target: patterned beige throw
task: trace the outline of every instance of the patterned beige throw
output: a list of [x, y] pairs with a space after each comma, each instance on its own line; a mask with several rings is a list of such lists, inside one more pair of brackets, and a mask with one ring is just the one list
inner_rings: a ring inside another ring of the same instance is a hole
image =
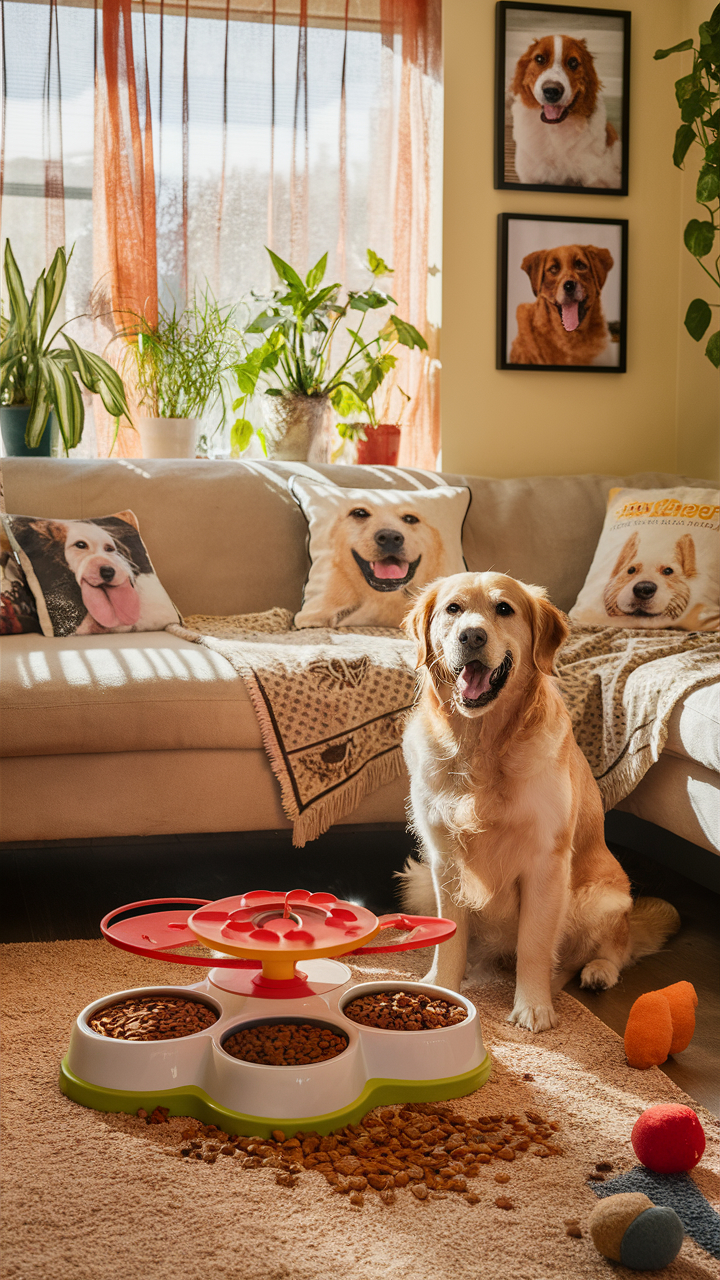
[[263, 741], [280, 787], [284, 811], [293, 824], [293, 843], [301, 848], [355, 809], [365, 795], [397, 777], [403, 768], [400, 746], [405, 714], [413, 704], [415, 683], [415, 645], [394, 628], [365, 627], [332, 630], [321, 628], [295, 630], [291, 612], [277, 608], [266, 613], [220, 618], [197, 616], [185, 619], [185, 627], [168, 627], [174, 634], [201, 644], [223, 655], [244, 679], [260, 725]]
[[[217, 618], [193, 616], [167, 630], [222, 654], [246, 682], [272, 767], [280, 785], [284, 811], [293, 824], [293, 843], [300, 848], [354, 810], [365, 795], [398, 776], [403, 768], [401, 745], [404, 721], [415, 697], [415, 647], [396, 629], [374, 627], [296, 630], [288, 610], [276, 609], [260, 614]], [[571, 716], [575, 735], [599, 785], [607, 811], [632, 791], [663, 750], [669, 719], [676, 704], [694, 689], [720, 678], [718, 635], [661, 630], [652, 633], [575, 625], [557, 660], [561, 691]]]

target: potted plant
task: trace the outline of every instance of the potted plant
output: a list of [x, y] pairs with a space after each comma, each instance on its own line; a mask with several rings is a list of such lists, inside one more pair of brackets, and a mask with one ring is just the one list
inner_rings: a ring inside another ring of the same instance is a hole
[[136, 387], [139, 403], [145, 412], [136, 420], [145, 457], [196, 457], [202, 417], [222, 399], [223, 379], [237, 353], [236, 335], [232, 326], [232, 309], [220, 307], [208, 289], [199, 297], [195, 294], [187, 307], [179, 311], [175, 305], [171, 311], [160, 304], [157, 323], [150, 323], [144, 315], [134, 314], [132, 324], [120, 333], [128, 344], [123, 363]]
[[[48, 338], [48, 332], [65, 288], [68, 259], [63, 248], [58, 248], [49, 268], [38, 277], [29, 302], [9, 239], [5, 246], [4, 266], [9, 312], [2, 320], [0, 335], [0, 421], [6, 454], [28, 456], [50, 456], [54, 431], [59, 434], [65, 454], [80, 441], [84, 429], [85, 410], [78, 380], [89, 390], [100, 395], [108, 412], [118, 419], [129, 414], [122, 380], [114, 369], [101, 357], [80, 347], [60, 326]], [[60, 335], [68, 345], [64, 348], [53, 345]]]
[[[693, 39], [689, 38], [670, 48], [656, 51], [653, 58], [660, 60], [676, 52], [694, 50], [692, 71], [675, 83], [675, 92], [683, 123], [677, 129], [673, 153], [674, 164], [681, 169], [688, 150], [695, 142], [703, 149], [703, 161], [696, 184], [696, 200], [702, 206], [704, 217], [689, 221], [684, 231], [684, 243], [716, 288], [720, 288], [720, 260], [717, 255], [710, 259], [720, 228], [720, 154], [718, 150], [718, 109], [720, 102], [718, 75], [720, 64], [720, 5], [717, 5], [707, 22], [701, 24], [699, 30], [699, 48], [695, 48]], [[691, 337], [698, 342], [703, 338], [712, 320], [712, 309], [720, 304], [696, 297], [689, 305], [684, 322]], [[716, 329], [707, 340], [704, 353], [715, 367], [720, 367], [720, 332]]]
[[[364, 340], [361, 332], [367, 313], [395, 304], [395, 298], [373, 286], [364, 291], [348, 291], [345, 303], [339, 301], [340, 284], [322, 286], [327, 264], [326, 253], [303, 279], [289, 264], [267, 249], [283, 285], [261, 300], [265, 305], [242, 332], [245, 358], [234, 367], [240, 393], [232, 407], [240, 413], [231, 430], [231, 444], [234, 457], [245, 451], [255, 431], [266, 454], [279, 459], [329, 461], [331, 407], [343, 418], [367, 413], [373, 394], [396, 363], [391, 348], [397, 344], [428, 349], [419, 330], [393, 313], [377, 336]], [[356, 328], [346, 325], [345, 353], [333, 364], [330, 353], [341, 321], [354, 311], [360, 315]], [[256, 428], [245, 415], [248, 400], [261, 385], [263, 389], [264, 427]], [[386, 263], [369, 249], [368, 264], [374, 278], [387, 273]]]

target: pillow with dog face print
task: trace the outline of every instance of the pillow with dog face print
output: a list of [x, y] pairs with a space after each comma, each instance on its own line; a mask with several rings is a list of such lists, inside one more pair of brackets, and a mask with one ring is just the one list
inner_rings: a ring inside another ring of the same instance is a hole
[[711, 631], [720, 629], [720, 491], [710, 489], [680, 488], [655, 490], [611, 489], [604, 527], [588, 576], [569, 617], [579, 623], [599, 626], [649, 628], [677, 628], [689, 631]]
[[348, 489], [312, 482], [296, 476], [290, 480], [290, 490], [306, 516], [309, 528], [310, 575], [305, 585], [302, 608], [295, 618], [296, 627], [379, 626], [398, 627], [419, 589], [436, 578], [466, 570], [462, 549], [462, 527], [471, 500], [470, 489], [442, 485], [428, 490]]
[[132, 511], [124, 511], [108, 517], [66, 520], [4, 515], [2, 521], [9, 541], [19, 561], [35, 600], [41, 629], [46, 637], [117, 632], [161, 630], [181, 617], [158, 579], [139, 532], [138, 520]]

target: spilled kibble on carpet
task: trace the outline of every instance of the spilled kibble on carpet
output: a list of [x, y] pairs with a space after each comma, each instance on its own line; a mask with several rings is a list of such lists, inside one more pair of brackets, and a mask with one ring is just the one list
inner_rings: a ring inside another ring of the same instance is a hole
[[[470, 1205], [480, 1202], [467, 1182], [477, 1178], [482, 1166], [495, 1160], [514, 1161], [526, 1154], [543, 1158], [564, 1154], [554, 1138], [560, 1125], [535, 1113], [482, 1115], [472, 1119], [444, 1104], [410, 1104], [369, 1114], [362, 1123], [341, 1128], [328, 1135], [300, 1131], [290, 1138], [277, 1129], [269, 1139], [231, 1135], [212, 1125], [194, 1123], [182, 1131], [178, 1152], [184, 1158], [215, 1163], [219, 1155], [233, 1158], [244, 1171], [266, 1168], [274, 1170], [277, 1184], [294, 1187], [301, 1172], [312, 1171], [323, 1176], [334, 1193], [349, 1195], [352, 1206], [363, 1208], [365, 1192], [377, 1192], [386, 1204], [394, 1203], [397, 1189], [408, 1189], [419, 1201], [458, 1192]], [[509, 1182], [509, 1173], [496, 1173], [496, 1181]]]

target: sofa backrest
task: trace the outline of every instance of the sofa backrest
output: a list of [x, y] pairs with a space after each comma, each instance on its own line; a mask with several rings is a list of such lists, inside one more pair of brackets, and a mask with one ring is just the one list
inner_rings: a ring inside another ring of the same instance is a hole
[[159, 577], [182, 613], [228, 614], [259, 611], [278, 605], [297, 612], [308, 567], [306, 520], [286, 488], [290, 475], [322, 476], [343, 487], [417, 489], [444, 483], [469, 485], [473, 495], [464, 530], [464, 551], [470, 570], [494, 569], [545, 586], [556, 605], [570, 609], [583, 583], [601, 531], [610, 487], [663, 488], [684, 485], [708, 487], [707, 481], [653, 472], [626, 477], [597, 475], [503, 479], [442, 474], [386, 467], [312, 466], [300, 463], [122, 459], [103, 460], [2, 458], [2, 467], [8, 513], [73, 519], [109, 515], [128, 508], [134, 511]]

